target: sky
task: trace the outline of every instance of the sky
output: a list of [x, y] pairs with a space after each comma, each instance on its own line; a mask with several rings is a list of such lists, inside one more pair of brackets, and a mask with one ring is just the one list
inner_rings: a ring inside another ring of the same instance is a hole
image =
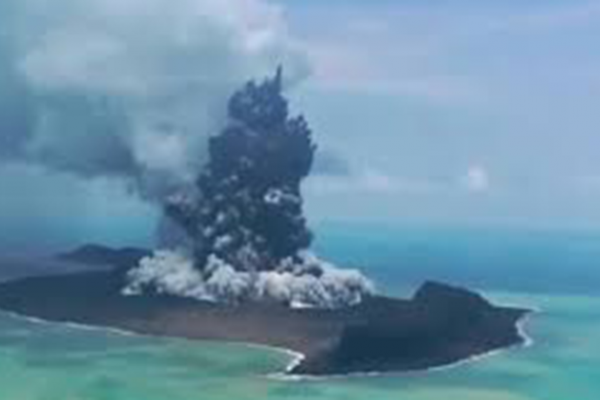
[[[314, 224], [333, 222], [364, 222], [403, 226], [510, 227], [520, 229], [600, 229], [600, 211], [600, 116], [596, 109], [600, 95], [600, 54], [596, 49], [600, 28], [600, 4], [593, 1], [489, 1], [459, 0], [453, 1], [275, 0], [269, 6], [276, 12], [225, 12], [224, 27], [242, 20], [250, 27], [235, 34], [261, 33], [242, 43], [252, 49], [266, 41], [272, 44], [242, 60], [276, 59], [280, 54], [291, 57], [271, 35], [285, 35], [285, 45], [302, 54], [306, 69], [299, 68], [289, 94], [294, 110], [305, 114], [320, 146], [318, 171], [304, 186], [309, 217]], [[0, 248], [21, 245], [26, 241], [49, 244], [63, 240], [99, 240], [119, 243], [147, 241], [152, 237], [157, 210], [119, 179], [119, 175], [78, 175], [48, 163], [41, 165], [11, 158], [0, 148], [0, 187]], [[0, 115], [2, 122], [0, 145], [9, 150], [29, 119], [10, 116], [27, 115], [29, 103], [13, 85], [9, 74], [0, 75]], [[26, 58], [26, 73], [35, 75], [35, 85], [55, 83], [62, 64], [34, 64], [41, 56]], [[196, 54], [200, 67], [222, 53], [210, 47]], [[175, 53], [172, 63], [157, 70], [178, 74], [181, 53]], [[198, 31], [210, 43], [213, 35], [228, 31]], [[262, 63], [247, 63], [252, 71], [264, 71]], [[144, 113], [162, 108], [144, 104]], [[261, 29], [261, 22], [277, 28]], [[243, 0], [240, 4], [264, 3]], [[169, 47], [170, 40], [158, 43]], [[234, 8], [236, 2], [223, 2]], [[135, 101], [136, 117], [140, 107]], [[79, 70], [69, 70], [76, 77]]]
[[600, 29], [600, 5], [596, 2], [573, 1], [501, 2], [453, 1], [388, 1], [366, 2], [343, 0], [330, 2], [286, 2], [293, 29], [308, 45], [316, 72], [298, 94], [300, 107], [309, 115], [324, 146], [333, 148], [349, 160], [355, 173], [350, 182], [317, 182], [311, 192], [311, 210], [323, 217], [344, 213], [348, 218], [375, 219], [398, 222], [507, 226], [530, 228], [597, 228], [600, 223], [600, 158], [596, 157], [600, 148], [599, 118], [596, 107], [600, 98], [600, 54], [593, 49]]

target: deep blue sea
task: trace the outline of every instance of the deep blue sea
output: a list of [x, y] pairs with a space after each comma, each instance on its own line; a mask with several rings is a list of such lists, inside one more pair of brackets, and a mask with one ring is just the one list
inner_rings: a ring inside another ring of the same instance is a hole
[[[15, 400], [198, 400], [304, 399], [343, 400], [597, 400], [600, 392], [600, 251], [600, 234], [589, 232], [557, 232], [457, 229], [408, 229], [330, 225], [319, 230], [317, 248], [321, 254], [343, 265], [363, 268], [378, 284], [380, 290], [391, 294], [408, 295], [425, 279], [435, 279], [476, 288], [495, 301], [539, 308], [525, 327], [535, 343], [528, 348], [515, 348], [475, 361], [451, 368], [431, 372], [287, 382], [271, 375], [283, 368], [291, 359], [284, 353], [240, 345], [198, 342], [126, 335], [114, 332], [32, 321], [0, 313], [0, 399]], [[0, 274], [11, 269], [0, 264]]]

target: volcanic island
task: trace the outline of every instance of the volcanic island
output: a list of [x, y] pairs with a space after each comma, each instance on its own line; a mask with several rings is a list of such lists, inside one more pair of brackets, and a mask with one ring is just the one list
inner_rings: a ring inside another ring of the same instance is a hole
[[176, 239], [169, 248], [153, 251], [133, 248], [113, 249], [97, 245], [87, 245], [58, 257], [90, 268], [82, 272], [23, 278], [0, 284], [0, 310], [52, 321], [122, 329], [133, 333], [192, 339], [250, 343], [285, 349], [303, 355], [284, 372], [302, 376], [325, 376], [358, 373], [417, 371], [454, 364], [460, 361], [524, 343], [519, 323], [530, 311], [523, 308], [495, 306], [480, 295], [469, 290], [435, 282], [425, 282], [410, 299], [391, 298], [377, 293], [373, 284], [358, 271], [342, 269], [320, 259], [310, 251], [313, 236], [304, 217], [301, 183], [310, 174], [317, 149], [304, 116], [290, 117], [284, 90], [281, 68], [276, 75], [259, 83], [251, 81], [231, 97], [228, 106], [228, 122], [220, 133], [210, 138], [208, 146], [209, 158], [192, 185], [175, 188], [159, 203]]

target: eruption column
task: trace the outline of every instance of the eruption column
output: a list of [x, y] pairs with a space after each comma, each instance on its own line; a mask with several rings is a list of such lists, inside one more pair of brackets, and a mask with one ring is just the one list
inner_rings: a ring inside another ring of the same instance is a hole
[[310, 174], [316, 150], [311, 131], [303, 116], [290, 117], [287, 99], [283, 96], [282, 71], [280, 67], [275, 76], [260, 83], [250, 82], [232, 96], [228, 105], [228, 125], [209, 141], [209, 160], [198, 177], [194, 188], [170, 196], [164, 211], [187, 235], [186, 245], [175, 254], [161, 251], [152, 258], [142, 260], [141, 265], [129, 273], [131, 281], [125, 293], [138, 293], [148, 289], [156, 291], [228, 302], [236, 302], [250, 298], [270, 298], [293, 305], [339, 307], [357, 303], [373, 289], [371, 283], [356, 271], [338, 269], [308, 252], [313, 238], [304, 218], [301, 182]]

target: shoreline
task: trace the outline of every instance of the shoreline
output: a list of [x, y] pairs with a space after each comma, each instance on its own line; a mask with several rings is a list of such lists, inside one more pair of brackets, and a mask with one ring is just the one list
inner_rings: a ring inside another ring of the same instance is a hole
[[530, 313], [526, 314], [517, 321], [516, 326], [522, 342], [501, 349], [497, 349], [476, 355], [445, 365], [409, 371], [376, 371], [354, 372], [343, 374], [315, 375], [307, 374], [291, 374], [291, 372], [306, 360], [306, 354], [286, 348], [255, 343], [185, 338], [173, 336], [142, 333], [106, 326], [92, 325], [66, 321], [60, 322], [22, 314], [16, 312], [0, 309], [0, 313], [14, 319], [21, 320], [34, 324], [61, 326], [76, 330], [99, 331], [121, 336], [174, 340], [192, 344], [211, 344], [240, 346], [283, 354], [291, 358], [283, 371], [268, 373], [265, 377], [276, 380], [290, 382], [335, 380], [333, 379], [364, 378], [397, 375], [407, 376], [413, 374], [420, 375], [450, 370], [470, 364], [476, 363], [501, 354], [515, 348], [531, 348], [535, 343], [534, 339], [527, 333], [526, 326], [531, 319], [533, 314], [538, 314], [542, 312], [540, 308], [535, 308]]
[[[272, 377], [298, 380], [313, 376], [329, 378], [371, 374], [424, 371], [455, 364], [528, 342], [517, 327], [519, 320], [529, 313], [528, 309], [499, 307], [489, 302], [482, 296], [470, 290], [433, 282], [425, 282], [410, 300], [374, 295], [358, 306], [346, 309], [326, 310], [311, 309], [295, 310], [273, 303], [251, 302], [234, 307], [222, 307], [209, 303], [164, 296], [123, 297], [119, 295], [120, 275], [109, 270], [56, 276], [27, 278], [0, 285], [0, 308], [19, 318], [28, 318], [30, 322], [58, 323], [77, 329], [93, 329], [117, 334], [243, 345], [280, 352], [291, 358], [285, 367], [274, 371]], [[469, 323], [478, 317], [476, 326]], [[444, 341], [448, 334], [450, 342]]]
[[[296, 360], [292, 360], [290, 367], [286, 369], [286, 373], [275, 373], [268, 376], [274, 379], [285, 381], [319, 381], [336, 379], [359, 378], [364, 378], [399, 375], [403, 376], [414, 375], [420, 375], [445, 371], [453, 369], [483, 361], [509, 351], [514, 348], [521, 348], [526, 349], [535, 345], [535, 340], [527, 333], [526, 326], [528, 322], [532, 319], [532, 314], [537, 314], [543, 312], [538, 308], [525, 315], [515, 324], [522, 342], [500, 349], [491, 350], [487, 352], [476, 355], [445, 365], [409, 371], [377, 371], [355, 372], [344, 374], [318, 375], [313, 375], [287, 374], [299, 364], [295, 364]], [[300, 364], [304, 358], [303, 354], [290, 351], [292, 355], [296, 354], [301, 357]], [[279, 349], [285, 352], [287, 349]]]
[[268, 376], [279, 374], [286, 374], [291, 371], [307, 358], [304, 354], [287, 348], [279, 347], [247, 342], [221, 341], [217, 340], [185, 338], [181, 337], [144, 333], [140, 333], [112, 327], [83, 324], [75, 322], [61, 322], [44, 319], [37, 317], [21, 314], [11, 311], [0, 309], [0, 314], [12, 319], [24, 321], [32, 324], [41, 325], [62, 326], [74, 330], [104, 332], [120, 336], [145, 338], [154, 339], [162, 339], [178, 341], [191, 344], [206, 344], [229, 345], [237, 346], [284, 354], [292, 359], [285, 368], [284, 372], [277, 372], [269, 373]]

